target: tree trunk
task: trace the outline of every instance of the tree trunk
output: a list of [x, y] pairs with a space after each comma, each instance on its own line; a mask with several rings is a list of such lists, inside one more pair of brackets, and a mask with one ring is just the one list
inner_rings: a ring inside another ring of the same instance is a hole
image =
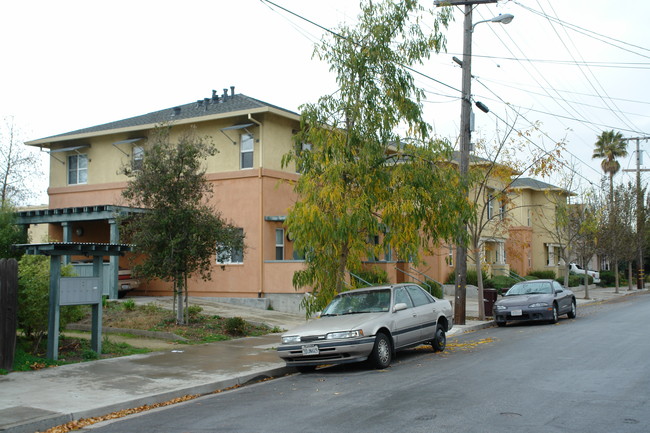
[[585, 291], [585, 295], [584, 299], [590, 299], [589, 296], [589, 275], [588, 275], [586, 266], [585, 265], [584, 274], [584, 279]]
[[476, 270], [477, 274], [477, 282], [478, 290], [477, 288], [478, 296], [478, 320], [485, 321], [485, 315], [483, 285], [480, 256], [480, 252], [479, 248], [474, 248], [474, 252], [473, 252], [475, 263]]
[[632, 291], [633, 289], [633, 284], [632, 279], [633, 273], [632, 264], [632, 260], [628, 261], [628, 291]]
[[176, 287], [177, 305], [176, 320], [177, 324], [182, 325], [184, 324], [183, 307], [183, 286], [182, 277], [176, 276]]
[[614, 265], [615, 273], [615, 293], [619, 294], [619, 273], [618, 260], [616, 260]]
[[339, 256], [339, 260], [337, 272], [338, 276], [336, 280], [336, 292], [337, 294], [341, 292], [343, 286], [343, 282], [345, 278], [345, 272], [348, 254], [349, 254], [349, 249], [347, 244], [343, 246], [343, 247]]

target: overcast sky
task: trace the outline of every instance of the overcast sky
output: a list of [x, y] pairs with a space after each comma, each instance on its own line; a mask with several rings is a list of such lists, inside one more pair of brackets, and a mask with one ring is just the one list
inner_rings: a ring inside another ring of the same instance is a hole
[[[324, 64], [312, 58], [313, 46], [324, 31], [260, 0], [214, 1], [118, 0], [110, 2], [10, 0], [0, 4], [0, 30], [4, 58], [0, 82], [0, 117], [13, 116], [26, 141], [163, 109], [209, 97], [212, 90], [235, 86], [237, 92], [292, 110], [336, 89], [335, 80]], [[532, 122], [541, 122], [542, 135], [531, 136], [535, 146], [550, 148], [555, 140], [567, 139], [567, 158], [574, 160], [583, 187], [601, 181], [600, 161], [591, 159], [593, 144], [601, 130], [615, 129], [627, 137], [650, 136], [650, 33], [647, 29], [650, 1], [634, 0], [618, 3], [602, 0], [518, 0], [478, 6], [474, 12], [474, 23], [506, 12], [516, 16], [509, 25], [485, 23], [476, 26], [473, 36], [473, 96], [491, 109], [488, 115], [476, 109], [476, 137], [494, 141], [496, 128], [504, 129], [503, 119], [510, 122], [518, 110], [517, 130], [526, 130]], [[451, 59], [462, 55], [462, 12], [457, 8], [454, 22], [447, 31], [448, 52], [435, 55], [417, 69], [443, 84], [420, 76], [417, 83], [429, 91], [426, 113], [437, 134], [455, 143], [459, 127], [461, 70]], [[344, 21], [353, 22], [358, 12], [357, 0], [278, 0], [274, 2], [329, 29]], [[630, 157], [620, 161], [623, 169], [635, 168], [634, 142], [630, 144]], [[616, 181], [634, 180], [634, 174], [620, 173]], [[641, 141], [641, 149], [648, 154], [650, 143]], [[45, 193], [35, 201], [46, 203]]]

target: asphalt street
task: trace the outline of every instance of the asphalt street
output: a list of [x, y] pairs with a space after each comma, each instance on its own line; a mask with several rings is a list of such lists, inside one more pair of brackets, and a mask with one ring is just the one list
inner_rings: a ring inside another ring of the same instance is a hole
[[390, 369], [378, 371], [359, 365], [340, 366], [321, 369], [311, 374], [298, 374], [194, 400], [178, 405], [92, 426], [93, 432], [171, 432], [426, 432], [572, 432], [607, 433], [647, 432], [650, 424], [650, 374], [647, 368], [650, 346], [647, 342], [647, 313], [650, 307], [650, 296], [628, 296], [614, 302], [589, 305], [579, 308], [577, 320], [562, 318], [558, 324], [516, 324], [503, 328], [490, 328], [450, 338], [445, 353], [433, 353], [430, 349], [406, 351], [398, 355]]

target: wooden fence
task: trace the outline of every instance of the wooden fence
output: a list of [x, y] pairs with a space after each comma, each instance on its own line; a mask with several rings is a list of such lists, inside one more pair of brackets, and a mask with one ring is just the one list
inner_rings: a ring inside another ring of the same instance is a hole
[[0, 368], [8, 371], [12, 370], [14, 358], [16, 339], [17, 314], [18, 270], [17, 261], [14, 259], [0, 259]]

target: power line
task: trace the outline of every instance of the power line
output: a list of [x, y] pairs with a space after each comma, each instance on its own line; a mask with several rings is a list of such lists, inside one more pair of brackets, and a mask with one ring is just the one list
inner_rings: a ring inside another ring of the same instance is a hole
[[638, 53], [638, 52], [628, 49], [607, 41], [608, 40], [614, 41], [626, 45], [646, 51], [650, 51], [650, 49], [622, 41], [584, 28], [558, 19], [558, 18], [551, 17], [542, 12], [536, 10], [522, 4], [515, 0], [513, 0], [514, 3], [524, 9], [532, 13], [550, 20], [552, 20], [576, 32], [600, 41], [607, 44], [625, 51], [638, 55], [638, 56], [650, 59], [650, 56]]

